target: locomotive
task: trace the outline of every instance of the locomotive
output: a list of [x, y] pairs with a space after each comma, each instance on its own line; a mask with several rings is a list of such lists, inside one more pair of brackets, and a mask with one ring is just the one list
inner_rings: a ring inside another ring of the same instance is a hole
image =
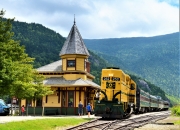
[[101, 87], [100, 89], [96, 91], [94, 99], [94, 112], [95, 116], [99, 116], [103, 118], [122, 118], [130, 116], [133, 113], [142, 113], [150, 111], [166, 110], [170, 107], [168, 102], [161, 99], [161, 97], [151, 95], [137, 87], [136, 83], [131, 78], [128, 74], [124, 73], [121, 69], [113, 67], [109, 67], [105, 69], [102, 69], [101, 80]]

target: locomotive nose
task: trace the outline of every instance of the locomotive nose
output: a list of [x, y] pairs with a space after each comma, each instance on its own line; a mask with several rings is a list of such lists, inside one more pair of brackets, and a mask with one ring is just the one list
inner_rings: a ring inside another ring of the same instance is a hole
[[112, 110], [108, 107], [106, 107], [105, 110], [106, 113], [110, 113], [111, 111]]

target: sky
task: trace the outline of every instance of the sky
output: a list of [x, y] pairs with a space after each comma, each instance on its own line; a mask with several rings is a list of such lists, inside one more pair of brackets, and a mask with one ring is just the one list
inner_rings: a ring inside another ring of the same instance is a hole
[[0, 0], [0, 9], [6, 10], [4, 17], [7, 18], [15, 18], [15, 21], [30, 23], [34, 23], [41, 24], [46, 27], [53, 30], [58, 33], [62, 35], [63, 37], [67, 37], [74, 22], [74, 15], [75, 17], [76, 24], [83, 38], [94, 39], [111, 38], [134, 37], [148, 37], [167, 34], [179, 32], [179, 0]]

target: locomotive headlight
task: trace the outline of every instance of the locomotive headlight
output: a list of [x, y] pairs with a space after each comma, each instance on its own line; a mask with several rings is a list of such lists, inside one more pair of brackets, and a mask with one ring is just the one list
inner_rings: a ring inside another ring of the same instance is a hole
[[119, 100], [118, 103], [119, 104], [120, 104]]
[[113, 76], [114, 75], [110, 73], [109, 76]]
[[98, 103], [100, 103], [100, 100], [98, 100]]

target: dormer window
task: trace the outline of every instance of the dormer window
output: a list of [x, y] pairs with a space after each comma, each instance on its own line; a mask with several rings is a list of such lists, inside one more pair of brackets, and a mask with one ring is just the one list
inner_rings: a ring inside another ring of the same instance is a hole
[[75, 60], [67, 60], [67, 67], [75, 67]]

